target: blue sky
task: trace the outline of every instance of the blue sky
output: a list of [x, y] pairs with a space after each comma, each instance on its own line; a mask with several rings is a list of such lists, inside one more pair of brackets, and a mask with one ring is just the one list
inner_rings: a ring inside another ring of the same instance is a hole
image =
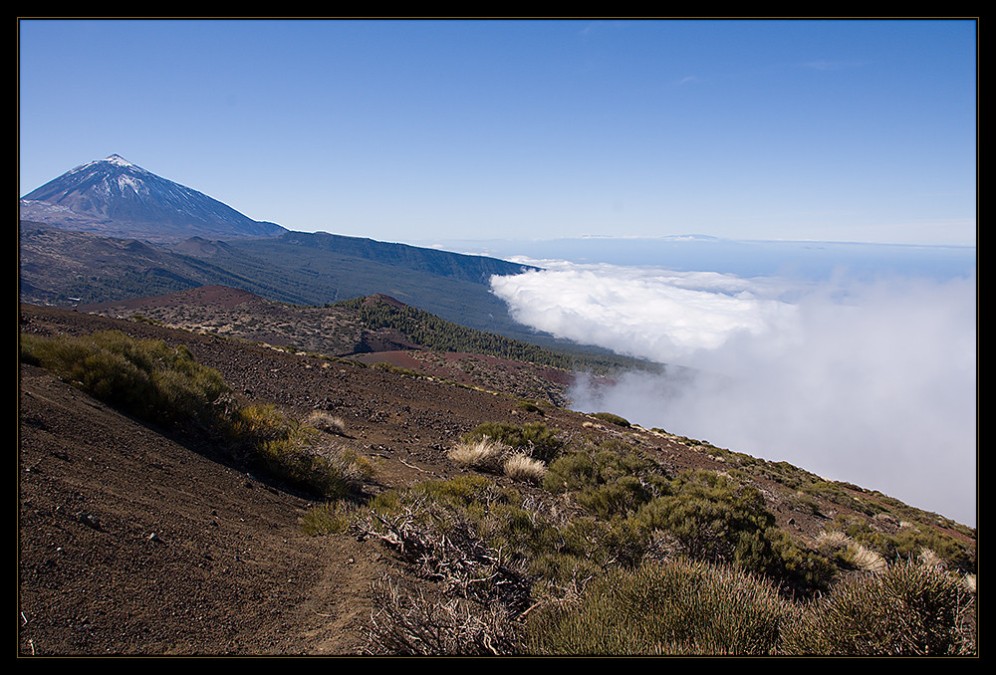
[[976, 22], [969, 20], [739, 21], [63, 21], [19, 20], [20, 195], [78, 165], [115, 153], [159, 175], [207, 193], [252, 217], [304, 231], [320, 230], [392, 241], [470, 238], [551, 238], [593, 235], [653, 237], [689, 233], [748, 239], [801, 239], [940, 244], [976, 243]]

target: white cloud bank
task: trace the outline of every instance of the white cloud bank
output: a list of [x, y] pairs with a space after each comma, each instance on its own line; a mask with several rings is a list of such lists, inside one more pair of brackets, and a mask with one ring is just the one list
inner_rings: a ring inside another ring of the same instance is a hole
[[634, 372], [622, 377], [615, 386], [595, 391], [582, 382], [573, 392], [576, 409], [609, 410], [635, 421], [771, 460], [784, 460], [828, 478], [852, 482], [974, 526], [976, 521], [976, 293], [974, 276], [941, 282], [909, 277], [857, 282], [843, 277], [817, 285], [774, 279], [745, 279], [726, 274], [674, 272], [656, 269], [543, 262], [547, 270], [491, 279], [493, 292], [507, 302], [515, 319], [560, 337], [610, 348], [617, 352], [697, 369], [695, 377], [656, 377]]

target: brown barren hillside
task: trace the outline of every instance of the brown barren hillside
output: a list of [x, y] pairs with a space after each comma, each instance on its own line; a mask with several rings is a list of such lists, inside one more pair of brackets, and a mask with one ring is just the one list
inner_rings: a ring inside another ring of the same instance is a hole
[[[21, 364], [19, 376], [18, 547], [19, 656], [132, 654], [137, 655], [352, 655], [369, 651], [376, 582], [386, 573], [411, 576], [410, 567], [383, 539], [349, 533], [310, 537], [302, 530], [302, 516], [319, 503], [231, 460], [202, 438], [170, 433], [123, 415], [38, 367]], [[648, 457], [670, 476], [691, 468], [740, 475], [759, 491], [778, 525], [802, 546], [812, 546], [830, 524], [848, 516], [887, 534], [899, 531], [901, 520], [917, 517], [927, 527], [974, 550], [974, 533], [945, 519], [909, 508], [876, 492], [845, 484], [823, 482], [811, 474], [656, 430], [625, 426], [553, 406], [529, 407], [513, 392], [489, 391], [399, 369], [369, 367], [312, 353], [292, 353], [242, 340], [73, 311], [23, 305], [19, 330], [32, 335], [82, 335], [109, 329], [186, 346], [199, 363], [218, 370], [241, 402], [273, 404], [300, 420], [317, 409], [336, 416], [343, 426], [337, 441], [369, 460], [375, 471], [363, 488], [363, 499], [396, 488], [472, 473], [447, 456], [460, 437], [484, 422], [541, 423], [569, 442], [616, 440]], [[503, 369], [508, 364], [482, 359], [474, 367]], [[540, 499], [541, 489], [520, 483], [516, 489]], [[493, 479], [503, 486], [513, 482], [500, 474]], [[504, 380], [492, 372], [489, 382]]]
[[[348, 357], [369, 365], [380, 363], [396, 367], [413, 369], [425, 375], [493, 391], [507, 392], [523, 398], [533, 398], [561, 405], [567, 403], [567, 391], [574, 378], [573, 373], [560, 368], [505, 359], [491, 355], [429, 349], [393, 328], [367, 328], [357, 311], [340, 306], [317, 307], [294, 305], [268, 300], [246, 291], [220, 286], [203, 286], [167, 295], [103, 303], [81, 307], [80, 311], [118, 318], [141, 320], [169, 327], [262, 343], [289, 351]], [[374, 295], [363, 300], [366, 306], [381, 304], [397, 309], [406, 309], [403, 303], [384, 295]]]

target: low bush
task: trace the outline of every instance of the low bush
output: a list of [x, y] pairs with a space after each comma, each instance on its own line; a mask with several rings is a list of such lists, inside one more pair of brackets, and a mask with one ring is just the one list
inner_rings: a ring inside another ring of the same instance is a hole
[[235, 411], [229, 423], [230, 442], [236, 455], [254, 467], [299, 488], [325, 499], [338, 499], [353, 493], [360, 483], [372, 476], [373, 470], [368, 460], [347, 448], [330, 447], [321, 443], [320, 432], [312, 426], [302, 424], [285, 414], [271, 404], [246, 406]]
[[661, 563], [647, 563], [634, 570], [614, 569], [591, 582], [575, 604], [550, 604], [530, 614], [527, 623], [527, 650], [536, 655], [657, 655], [672, 654], [762, 655], [775, 653], [781, 625], [790, 614], [790, 606], [767, 581], [738, 569], [682, 559]]
[[628, 420], [621, 416], [608, 412], [597, 412], [590, 415], [602, 421], [621, 427], [628, 428], [632, 426]]
[[977, 649], [975, 596], [958, 576], [937, 567], [908, 560], [890, 566], [880, 574], [851, 576], [835, 585], [829, 594], [810, 604], [783, 630], [782, 651], [789, 654], [866, 656], [974, 655]]
[[525, 412], [534, 413], [545, 417], [545, 412], [541, 406], [534, 402], [529, 400], [521, 400], [516, 403], [516, 408]]
[[598, 485], [586, 487], [575, 495], [577, 503], [596, 516], [603, 518], [610, 518], [617, 515], [623, 516], [634, 513], [639, 507], [654, 498], [655, 494], [651, 486], [636, 476], [628, 475], [623, 475], [610, 482]]
[[766, 531], [765, 536], [771, 542], [772, 560], [765, 571], [770, 578], [784, 590], [794, 596], [810, 597], [829, 588], [837, 577], [838, 569], [831, 557], [801, 546], [784, 530], [773, 527]]
[[28, 334], [22, 335], [20, 347], [21, 361], [43, 366], [62, 379], [116, 408], [146, 421], [170, 426], [193, 422], [211, 425], [219, 413], [214, 404], [229, 390], [219, 373], [196, 362], [189, 350], [182, 346], [173, 347], [160, 340], [136, 340], [119, 331], [108, 331], [80, 337], [44, 337]]
[[614, 439], [597, 444], [585, 444], [563, 455], [550, 464], [548, 472], [544, 480], [544, 488], [553, 493], [577, 492], [610, 484], [624, 477], [635, 477], [645, 485], [648, 492], [653, 495], [665, 494], [670, 490], [670, 484], [661, 466], [643, 456], [626, 443]]
[[767, 530], [774, 525], [774, 516], [767, 511], [764, 499], [758, 490], [715, 472], [699, 470], [684, 472], [674, 480], [671, 493], [655, 499], [644, 506], [636, 517], [649, 529], [663, 530], [675, 538], [684, 553], [695, 559], [716, 563], [735, 563], [754, 571], [764, 571], [771, 559], [770, 544], [764, 535]]
[[928, 548], [935, 552], [946, 565], [964, 572], [975, 572], [977, 565], [975, 549], [969, 546], [960, 539], [950, 534], [920, 523], [905, 523], [892, 533], [879, 526], [874, 526], [865, 519], [850, 517], [838, 517], [833, 525], [855, 541], [879, 554], [887, 561], [908, 558], [918, 555], [923, 548]]
[[763, 495], [755, 488], [722, 474], [704, 470], [685, 471], [672, 482], [670, 494], [658, 496], [640, 508], [633, 518], [641, 529], [664, 533], [669, 543], [668, 552], [711, 563], [736, 565], [756, 574], [762, 574], [782, 585], [785, 591], [808, 594], [827, 588], [834, 575], [834, 567], [826, 557], [818, 553], [800, 548], [791, 538], [776, 526], [774, 517], [767, 509]]
[[412, 378], [421, 378], [425, 377], [423, 374], [416, 370], [395, 365], [385, 362], [377, 362], [370, 366], [374, 369], [396, 374]]

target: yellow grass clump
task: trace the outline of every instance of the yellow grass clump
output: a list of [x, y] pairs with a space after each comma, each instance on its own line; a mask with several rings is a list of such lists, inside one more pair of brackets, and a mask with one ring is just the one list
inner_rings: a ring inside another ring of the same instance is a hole
[[462, 442], [452, 448], [448, 454], [449, 459], [460, 466], [486, 471], [498, 471], [501, 467], [503, 458], [510, 450], [507, 446], [487, 438], [467, 442]]
[[537, 484], [541, 483], [546, 473], [546, 466], [542, 461], [534, 459], [522, 453], [516, 453], [509, 457], [505, 462], [503, 466], [505, 475], [516, 481], [529, 482]]

